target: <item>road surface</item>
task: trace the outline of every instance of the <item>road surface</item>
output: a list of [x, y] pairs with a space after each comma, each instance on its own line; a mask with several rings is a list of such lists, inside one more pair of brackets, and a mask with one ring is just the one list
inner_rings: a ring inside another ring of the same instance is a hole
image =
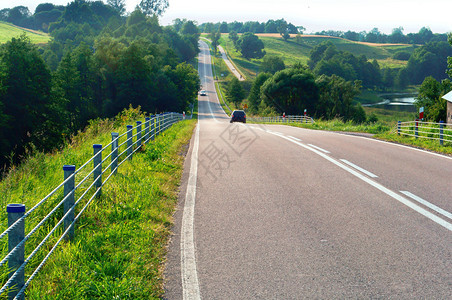
[[276, 125], [231, 124], [218, 103], [213, 84], [209, 55], [206, 43], [200, 42], [199, 72], [208, 96], [199, 97], [199, 123], [191, 143], [182, 182], [180, 200], [166, 266], [165, 299], [367, 299], [371, 298], [420, 299], [452, 299], [452, 196], [452, 158], [398, 145], [355, 136]]
[[239, 81], [244, 81], [245, 79], [242, 75], [235, 67], [231, 62], [228, 57], [225, 50], [221, 47], [223, 46], [218, 46], [218, 50], [219, 50], [225, 63], [228, 67], [231, 72], [237, 77]]

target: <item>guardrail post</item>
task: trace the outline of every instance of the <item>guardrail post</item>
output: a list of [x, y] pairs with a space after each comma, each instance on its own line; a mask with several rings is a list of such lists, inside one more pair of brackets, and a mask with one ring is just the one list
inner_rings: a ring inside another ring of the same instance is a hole
[[117, 174], [118, 157], [118, 146], [119, 142], [118, 141], [119, 133], [113, 132], [111, 133], [112, 139], [112, 143], [111, 148], [112, 152], [111, 159], [111, 173]]
[[[12, 251], [25, 237], [25, 219], [22, 219], [8, 234], [8, 252]], [[25, 212], [25, 204], [7, 204], [8, 222], [8, 227], [24, 216]], [[8, 259], [8, 266], [11, 271], [8, 277], [11, 278], [16, 270], [24, 263], [24, 253], [25, 243]], [[13, 299], [18, 293], [24, 285], [24, 269], [23, 269], [15, 275], [15, 279], [11, 282], [10, 289], [8, 293], [8, 298]], [[24, 299], [23, 295], [20, 299]]]
[[444, 121], [440, 121], [439, 137], [440, 139], [440, 145], [443, 146], [443, 133]]
[[141, 136], [142, 122], [140, 121], [136, 121], [137, 127], [137, 147], [141, 147], [142, 141]]
[[100, 144], [93, 144], [94, 160], [93, 158], [94, 169], [93, 176], [95, 181], [94, 185], [96, 189], [100, 189], [96, 196], [100, 197], [102, 192], [101, 188], [102, 184], [102, 145]]
[[155, 121], [156, 123], [156, 116], [154, 115], [152, 116], [151, 117], [151, 140], [153, 141], [155, 137], [155, 133], [156, 129], [155, 131], [156, 126]]
[[[63, 215], [69, 212], [67, 216], [64, 221], [64, 231], [66, 231], [69, 226], [73, 223], [75, 216], [75, 211], [73, 208], [75, 201], [75, 194], [74, 196], [75, 190], [74, 191], [75, 183], [75, 176], [73, 176], [76, 168], [75, 165], [63, 165], [64, 176], [64, 180], [68, 179], [71, 175], [72, 178], [67, 181], [64, 185], [64, 197], [68, 196], [67, 197], [64, 203], [63, 208]], [[74, 227], [72, 227], [66, 236], [66, 240], [72, 240], [74, 237]]]
[[401, 121], [398, 121], [397, 126], [397, 134], [400, 135], [401, 127]]
[[415, 125], [415, 137], [417, 140], [418, 136], [418, 121], [416, 118]]
[[148, 143], [149, 141], [149, 127], [150, 119], [151, 118], [147, 117], [145, 119], [145, 143]]
[[133, 139], [133, 133], [132, 135], [133, 126], [131, 125], [127, 125], [127, 155], [129, 160], [133, 159], [132, 158], [133, 146], [132, 147]]
[[156, 122], [155, 137], [157, 137], [160, 131], [160, 122], [161, 122], [160, 118], [160, 114], [157, 114], [156, 117]]

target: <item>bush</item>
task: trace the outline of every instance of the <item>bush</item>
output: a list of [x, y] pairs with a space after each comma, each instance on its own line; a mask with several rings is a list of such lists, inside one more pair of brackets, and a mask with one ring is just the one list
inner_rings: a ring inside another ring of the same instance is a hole
[[408, 61], [411, 55], [409, 52], [403, 51], [399, 51], [397, 52], [393, 55], [393, 59], [399, 60]]

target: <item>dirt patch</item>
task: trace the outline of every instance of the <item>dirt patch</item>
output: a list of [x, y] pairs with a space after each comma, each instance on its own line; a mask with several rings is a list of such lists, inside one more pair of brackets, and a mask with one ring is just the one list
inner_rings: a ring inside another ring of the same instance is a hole
[[183, 145], [181, 150], [178, 154], [178, 155], [186, 157], [185, 156], [187, 155], [189, 148], [190, 144], [190, 140], [189, 142]]

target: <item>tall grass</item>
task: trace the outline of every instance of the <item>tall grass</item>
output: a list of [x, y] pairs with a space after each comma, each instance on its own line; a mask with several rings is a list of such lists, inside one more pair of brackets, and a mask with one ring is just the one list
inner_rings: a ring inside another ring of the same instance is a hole
[[[76, 225], [74, 241], [63, 242], [28, 288], [26, 294], [28, 299], [148, 299], [157, 298], [162, 295], [162, 263], [165, 253], [165, 249], [174, 210], [177, 200], [178, 189], [184, 160], [183, 153], [184, 146], [189, 142], [196, 120], [190, 120], [177, 123], [143, 148], [132, 160], [121, 165], [116, 176], [112, 177], [103, 188], [101, 197], [95, 200], [84, 213]], [[74, 137], [74, 141], [63, 150], [47, 155], [39, 153], [27, 159], [25, 163], [12, 169], [0, 183], [0, 194], [3, 207], [8, 203], [25, 203], [28, 209], [62, 181], [63, 177], [62, 165], [67, 164], [74, 164], [78, 166], [92, 156], [92, 144], [97, 143], [106, 144], [111, 140], [110, 131], [120, 131], [137, 115], [142, 116], [138, 110], [130, 110], [114, 120], [101, 120], [93, 121], [86, 131]], [[26, 232], [36, 225], [61, 196], [51, 200], [26, 220]], [[26, 253], [30, 253], [30, 247], [44, 236], [63, 213], [59, 212], [58, 216], [49, 221], [31, 240], [27, 241]], [[52, 240], [26, 270], [26, 276], [34, 269], [52, 245]], [[2, 231], [6, 228], [6, 211], [0, 215]], [[5, 239], [1, 241], [2, 257], [6, 254], [7, 245]], [[6, 270], [2, 270], [2, 282], [6, 279]]]

